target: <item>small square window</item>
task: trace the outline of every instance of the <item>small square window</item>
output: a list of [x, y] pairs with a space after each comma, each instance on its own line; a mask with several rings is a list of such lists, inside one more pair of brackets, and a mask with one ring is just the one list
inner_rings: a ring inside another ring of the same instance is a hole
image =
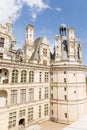
[[51, 99], [53, 99], [53, 94], [51, 94]]
[[64, 71], [64, 74], [66, 74], [66, 71]]
[[76, 94], [76, 91], [74, 91], [74, 94]]
[[67, 118], [67, 113], [65, 113], [65, 118]]
[[66, 78], [64, 78], [64, 83], [66, 83]]
[[52, 107], [53, 106], [53, 102], [51, 102]]
[[53, 90], [53, 87], [51, 87], [51, 90]]
[[51, 78], [51, 83], [53, 83], [53, 78]]
[[67, 96], [65, 94], [64, 96], [65, 100], [67, 100]]
[[43, 65], [47, 65], [47, 61], [45, 60], [43, 60]]
[[51, 110], [51, 115], [53, 115], [53, 110]]
[[64, 91], [66, 91], [66, 87], [64, 87]]

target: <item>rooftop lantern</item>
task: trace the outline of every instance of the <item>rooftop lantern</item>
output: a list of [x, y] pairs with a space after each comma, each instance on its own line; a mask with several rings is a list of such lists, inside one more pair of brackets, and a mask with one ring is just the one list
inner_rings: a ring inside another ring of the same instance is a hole
[[67, 35], [66, 34], [67, 29], [65, 24], [63, 24], [60, 26], [60, 30], [58, 31], [60, 31], [60, 35], [63, 36]]

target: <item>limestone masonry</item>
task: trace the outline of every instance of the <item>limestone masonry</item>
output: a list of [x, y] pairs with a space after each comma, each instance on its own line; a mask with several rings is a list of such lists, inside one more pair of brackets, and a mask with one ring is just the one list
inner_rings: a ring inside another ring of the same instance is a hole
[[77, 39], [74, 33], [74, 27], [67, 28], [65, 24], [62, 24], [59, 29], [59, 35], [56, 35], [55, 38], [54, 52], [52, 53], [50, 52], [49, 43], [46, 37], [42, 38], [40, 37], [34, 40], [34, 27], [31, 25], [27, 25], [26, 30], [26, 35], [24, 43], [22, 48], [16, 50], [16, 40], [12, 32], [12, 22], [10, 17], [8, 21], [5, 25], [0, 25], [0, 130], [18, 130], [22, 127], [26, 127], [33, 124], [38, 124], [45, 121], [49, 120], [62, 123], [70, 124], [84, 115], [87, 114], [87, 99], [86, 78], [85, 80], [86, 74], [86, 67], [82, 63], [82, 55], [81, 44]]

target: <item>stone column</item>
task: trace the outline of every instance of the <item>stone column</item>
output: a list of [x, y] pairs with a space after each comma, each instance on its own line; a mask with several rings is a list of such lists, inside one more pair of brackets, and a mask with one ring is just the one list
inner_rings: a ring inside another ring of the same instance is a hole
[[26, 82], [29, 83], [29, 71], [27, 69], [27, 73]]
[[17, 100], [17, 104], [20, 104], [20, 89], [18, 89], [18, 93]]
[[9, 69], [9, 78], [8, 76], [9, 80], [9, 83], [12, 83], [12, 73], [13, 69]]
[[18, 83], [21, 83], [21, 70], [18, 70]]
[[8, 93], [7, 100], [7, 107], [10, 107], [11, 103], [11, 94], [9, 89], [7, 92]]
[[28, 97], [28, 93], [29, 89], [27, 87], [26, 92], [26, 103], [28, 103], [29, 102]]

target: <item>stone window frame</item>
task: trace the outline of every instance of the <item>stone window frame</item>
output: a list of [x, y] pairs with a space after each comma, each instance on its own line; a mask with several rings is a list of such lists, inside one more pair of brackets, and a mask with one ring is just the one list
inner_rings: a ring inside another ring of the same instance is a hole
[[45, 60], [43, 60], [43, 65], [47, 65], [47, 61]]
[[40, 72], [39, 75], [39, 81], [41, 84], [42, 80], [42, 72]]
[[65, 113], [65, 118], [67, 118], [67, 113]]
[[39, 107], [39, 118], [41, 118], [41, 104]]
[[44, 104], [44, 116], [47, 116], [48, 114], [48, 104]]
[[41, 94], [42, 96], [41, 91], [42, 91], [40, 87], [39, 89], [39, 101], [41, 98]]
[[43, 48], [43, 56], [47, 57], [47, 49], [45, 48]]
[[64, 78], [64, 83], [66, 83], [66, 78]]
[[22, 70], [21, 75], [21, 82], [24, 83], [26, 82], [27, 78], [27, 74], [26, 70]]
[[49, 72], [45, 72], [45, 73], [44, 77], [45, 83], [48, 83], [49, 79]]
[[28, 98], [29, 102], [35, 101], [34, 100], [34, 88], [29, 88], [29, 94]]
[[9, 113], [9, 120], [8, 125], [8, 129], [10, 129], [16, 126], [16, 112], [11, 112], [13, 113]]
[[34, 71], [30, 71], [29, 74], [29, 83], [33, 83], [34, 81]]
[[44, 89], [44, 99], [48, 99], [49, 95], [49, 89], [50, 88], [46, 87]]
[[5, 38], [1, 37], [0, 38], [0, 47], [4, 48], [4, 46]]
[[68, 88], [64, 87], [64, 91], [66, 91], [66, 89]]
[[64, 100], [67, 100], [67, 95], [64, 95]]
[[17, 97], [18, 91], [16, 90], [11, 90], [11, 105], [16, 105], [17, 103]]
[[21, 104], [26, 102], [26, 89], [20, 89], [20, 102]]
[[24, 117], [25, 115], [25, 109], [21, 110], [19, 112], [19, 117]]
[[28, 122], [32, 121], [33, 119], [33, 107], [29, 107], [31, 108], [28, 108]]
[[15, 68], [12, 72], [12, 83], [18, 83], [18, 70], [16, 69]]

